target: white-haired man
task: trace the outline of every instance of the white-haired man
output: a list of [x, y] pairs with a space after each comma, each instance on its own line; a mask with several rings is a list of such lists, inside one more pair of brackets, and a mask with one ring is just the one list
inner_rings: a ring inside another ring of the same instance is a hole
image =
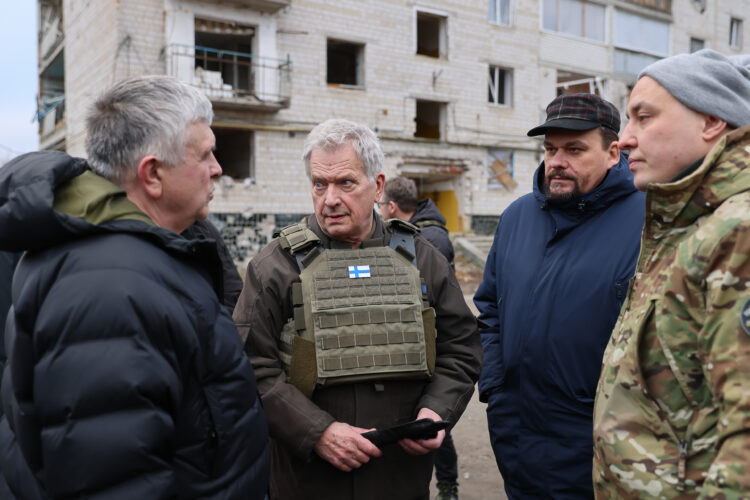
[[26, 252], [15, 273], [13, 303], [7, 324], [8, 363], [3, 377], [2, 398], [5, 416], [0, 423], [0, 496], [4, 498], [169, 498], [262, 499], [266, 496], [269, 462], [266, 421], [256, 394], [255, 380], [232, 319], [220, 302], [221, 268], [214, 240], [188, 240], [178, 234], [207, 215], [215, 178], [222, 172], [213, 154], [215, 140], [210, 128], [213, 114], [209, 100], [196, 89], [167, 77], [141, 77], [119, 82], [95, 101], [87, 120], [87, 161], [61, 152], [33, 153], [19, 157], [0, 170], [0, 249]]
[[384, 224], [373, 208], [382, 195], [385, 178], [382, 170], [383, 154], [375, 134], [367, 127], [345, 120], [329, 120], [315, 127], [307, 137], [303, 158], [310, 181], [315, 214], [304, 223], [289, 226], [250, 262], [244, 287], [234, 314], [254, 368], [272, 439], [271, 499], [338, 499], [427, 498], [434, 450], [440, 446], [445, 431], [420, 439], [407, 433], [395, 444], [379, 447], [360, 434], [371, 429], [389, 428], [419, 419], [455, 423], [467, 405], [480, 369], [481, 350], [476, 322], [464, 300], [447, 260], [407, 223]]

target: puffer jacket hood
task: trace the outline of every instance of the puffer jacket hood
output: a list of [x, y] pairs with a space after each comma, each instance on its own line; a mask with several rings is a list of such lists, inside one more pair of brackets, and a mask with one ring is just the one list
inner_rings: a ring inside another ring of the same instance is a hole
[[411, 223], [415, 223], [428, 220], [434, 220], [439, 222], [445, 226], [446, 220], [432, 200], [428, 198], [419, 200], [416, 212], [410, 220]]
[[193, 247], [202, 243], [189, 241], [172, 232], [155, 225], [151, 219], [128, 200], [123, 190], [90, 171], [86, 160], [72, 157], [61, 151], [45, 151], [25, 154], [14, 159], [0, 169], [0, 228], [0, 250], [13, 251], [35, 251], [54, 246], [87, 235], [103, 232], [127, 232], [142, 233], [163, 246], [181, 252], [194, 253]]
[[551, 203], [544, 192], [544, 179], [545, 165], [543, 161], [535, 172], [533, 188], [533, 195], [543, 209], [549, 209], [553, 214], [559, 214], [564, 217], [573, 218], [570, 222], [574, 225], [607, 207], [621, 198], [636, 192], [626, 155], [621, 152], [618, 164], [612, 167], [599, 185], [591, 191], [574, 200], [558, 203]]

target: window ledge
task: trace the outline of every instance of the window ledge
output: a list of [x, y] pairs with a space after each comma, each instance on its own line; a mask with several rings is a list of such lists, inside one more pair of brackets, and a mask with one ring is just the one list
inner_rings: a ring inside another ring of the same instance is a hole
[[505, 24], [487, 20], [489, 21], [488, 22], [491, 26], [501, 28], [514, 28], [516, 24], [512, 23]]
[[329, 83], [327, 81], [326, 85], [330, 88], [337, 88], [351, 90], [366, 90], [366, 87], [363, 85], [355, 85], [345, 84]]
[[540, 32], [546, 35], [560, 36], [564, 38], [586, 43], [597, 45], [604, 47], [608, 47], [610, 44], [606, 41], [602, 41], [594, 39], [587, 38], [572, 34], [560, 31], [551, 31], [551, 30], [542, 28]]
[[448, 62], [449, 59], [448, 56], [441, 56], [437, 57], [424, 54], [415, 53], [414, 55], [418, 57], [418, 58], [422, 58], [437, 62]]

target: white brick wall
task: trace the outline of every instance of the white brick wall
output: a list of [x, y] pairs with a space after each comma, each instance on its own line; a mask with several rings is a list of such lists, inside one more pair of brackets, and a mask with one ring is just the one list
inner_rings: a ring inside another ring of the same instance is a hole
[[[85, 109], [93, 97], [116, 79], [144, 73], [165, 73], [165, 10], [180, 9], [204, 18], [257, 26], [255, 53], [293, 61], [291, 106], [278, 112], [238, 112], [221, 119], [255, 129], [255, 184], [246, 187], [238, 183], [214, 200], [214, 211], [249, 213], [304, 213], [313, 210], [300, 156], [305, 133], [315, 124], [330, 117], [342, 117], [363, 122], [378, 130], [387, 154], [386, 175], [395, 175], [402, 155], [461, 159], [470, 169], [451, 183], [458, 197], [461, 215], [498, 215], [514, 198], [531, 190], [532, 175], [539, 162], [539, 140], [526, 138], [525, 131], [538, 124], [549, 101], [553, 98], [559, 69], [606, 78], [608, 98], [623, 110], [630, 83], [613, 77], [612, 17], [615, 6], [671, 21], [671, 52], [687, 52], [691, 35], [706, 40], [706, 46], [728, 54], [734, 52], [728, 45], [730, 16], [744, 19], [744, 53], [750, 52], [750, 0], [708, 0], [705, 12], [699, 13], [688, 0], [673, 0], [671, 16], [621, 0], [607, 0], [607, 42], [593, 43], [540, 30], [541, 0], [515, 0], [512, 26], [500, 26], [488, 23], [486, 0], [371, 0], [365, 3], [348, 0], [296, 0], [276, 13], [261, 13], [228, 1], [190, 0], [64, 0], [68, 151], [83, 155]], [[326, 41], [328, 37], [365, 44], [365, 84], [363, 89], [338, 88], [326, 85]], [[448, 59], [440, 60], [415, 54], [415, 16], [418, 9], [444, 13], [448, 19]], [[416, 98], [447, 102], [446, 140], [433, 143], [412, 140]], [[486, 148], [515, 149], [515, 176], [519, 186], [512, 190], [486, 188]], [[499, 106], [487, 103], [487, 65], [513, 69], [511, 105]]]

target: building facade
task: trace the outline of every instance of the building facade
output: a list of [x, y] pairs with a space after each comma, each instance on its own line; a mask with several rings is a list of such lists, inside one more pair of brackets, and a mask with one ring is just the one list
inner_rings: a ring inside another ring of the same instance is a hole
[[453, 232], [491, 233], [502, 210], [514, 199], [531, 190], [532, 176], [541, 159], [540, 140], [526, 137], [526, 131], [541, 121], [546, 104], [561, 92], [595, 91], [623, 109], [639, 69], [660, 57], [707, 47], [728, 54], [748, 52], [750, 0], [368, 0], [96, 0], [39, 0], [40, 148], [65, 150], [74, 155], [84, 156], [86, 108], [98, 93], [119, 79], [140, 74], [169, 74], [203, 89], [214, 103], [218, 159], [224, 170], [212, 207], [213, 217], [240, 262], [249, 259], [271, 236], [272, 231], [312, 211], [308, 182], [300, 156], [305, 135], [315, 124], [334, 116], [366, 123], [379, 133], [386, 156], [386, 176], [402, 175], [414, 178], [422, 195], [434, 198]]

